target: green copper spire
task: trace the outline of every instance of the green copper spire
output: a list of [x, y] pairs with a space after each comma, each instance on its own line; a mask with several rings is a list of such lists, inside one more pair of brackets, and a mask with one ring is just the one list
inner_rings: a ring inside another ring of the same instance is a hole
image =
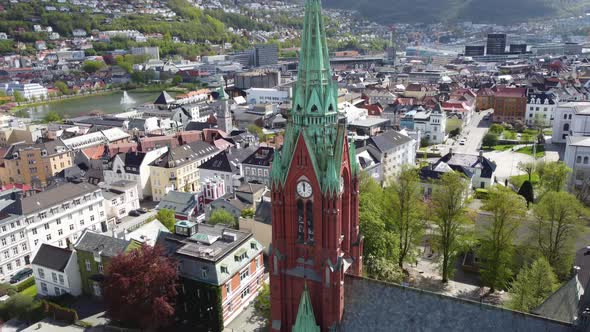
[[294, 332], [320, 332], [320, 327], [316, 323], [312, 305], [307, 287], [306, 283], [301, 298], [295, 324], [292, 330]]
[[222, 86], [217, 89], [219, 94], [219, 100], [228, 100], [228, 97], [223, 86]]

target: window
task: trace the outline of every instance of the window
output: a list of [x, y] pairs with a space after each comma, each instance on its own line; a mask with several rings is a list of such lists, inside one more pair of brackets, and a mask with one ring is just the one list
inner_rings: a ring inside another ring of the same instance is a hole
[[47, 241], [50, 241], [51, 239], [51, 234], [47, 234], [46, 237]]
[[1, 242], [3, 246], [7, 244], [6, 238], [2, 238], [1, 241]]
[[21, 262], [20, 258], [15, 260], [16, 267], [20, 267], [21, 266]]
[[303, 203], [300, 199], [297, 202], [297, 242], [302, 243], [303, 243], [304, 239], [305, 220], [304, 215]]
[[69, 227], [70, 230], [74, 230], [74, 225], [72, 224], [70, 224]]
[[12, 271], [12, 264], [10, 263], [7, 264], [7, 269], [8, 271]]
[[226, 266], [222, 266], [220, 267], [221, 273], [224, 273], [229, 274], [228, 267]]
[[45, 223], [44, 225], [44, 229], [46, 230], [50, 230], [48, 229], [50, 228], [48, 223]]
[[37, 246], [39, 241], [40, 240], [36, 239], [34, 241], [34, 245]]
[[314, 241], [314, 232], [313, 211], [313, 205], [311, 201], [308, 201], [306, 205], [306, 209], [307, 229], [307, 242], [309, 243], [313, 243]]
[[57, 225], [61, 225], [61, 220], [62, 219], [58, 218], [57, 217], [56, 222]]
[[52, 278], [53, 282], [57, 283], [58, 280], [57, 275], [55, 272], [52, 272]]
[[250, 293], [250, 290], [248, 286], [247, 288], [242, 291], [241, 296], [242, 299], [246, 298]]
[[206, 267], [202, 267], [201, 272], [202, 278], [208, 278], [208, 268]]
[[23, 239], [25, 238], [25, 234], [24, 231], [21, 231], [19, 234], [20, 238]]
[[41, 286], [43, 293], [47, 293], [48, 291], [47, 284], [45, 283], [41, 283]]
[[84, 224], [84, 220], [80, 220], [80, 225], [83, 226]]
[[60, 274], [59, 277], [59, 283], [63, 285], [64, 285], [64, 279], [63, 275]]
[[12, 248], [14, 256], [15, 255], [19, 254], [18, 253], [18, 247], [16, 246]]
[[56, 287], [54, 289], [56, 297], [57, 295], [58, 297], [61, 293], [60, 292], [60, 288]]
[[100, 274], [104, 273], [104, 268], [102, 263], [99, 263], [98, 265], [98, 269], [99, 273], [102, 273]]
[[58, 246], [61, 247], [63, 247], [63, 240], [59, 240], [58, 242]]
[[569, 131], [570, 125], [566, 123], [565, 125], [564, 123], [563, 130], [564, 131]]
[[22, 243], [21, 245], [21, 249], [24, 251], [28, 250], [27, 249], [27, 244], [26, 243]]
[[16, 237], [15, 234], [13, 234], [10, 236], [11, 242], [12, 242], [16, 241]]
[[582, 163], [582, 157], [581, 156], [577, 156], [576, 161], [577, 164]]
[[93, 285], [93, 289], [95, 297], [96, 296], [101, 296], [101, 289], [99, 284], [95, 282]]
[[583, 162], [584, 164], [588, 164], [589, 162], [589, 157], [584, 157], [584, 161]]
[[93, 211], [93, 206], [91, 206], [93, 205], [89, 206], [89, 211]]
[[2, 226], [2, 230], [4, 233], [7, 229], [6, 226]]
[[63, 230], [61, 229], [58, 230], [58, 235], [63, 235]]
[[4, 251], [4, 258], [7, 259], [10, 257], [9, 251]]
[[93, 216], [90, 217], [91, 222], [95, 220], [95, 217]]
[[45, 277], [44, 270], [42, 268], [38, 268], [38, 274], [40, 278], [44, 279]]
[[91, 267], [90, 262], [87, 258], [85, 261], [85, 266], [87, 271], [91, 271]]
[[228, 296], [231, 292], [231, 282], [229, 282], [225, 284], [226, 292], [226, 293]]
[[249, 271], [250, 270], [246, 269], [240, 273], [240, 281], [242, 281], [246, 279], [246, 277], [247, 279], [249, 275]]

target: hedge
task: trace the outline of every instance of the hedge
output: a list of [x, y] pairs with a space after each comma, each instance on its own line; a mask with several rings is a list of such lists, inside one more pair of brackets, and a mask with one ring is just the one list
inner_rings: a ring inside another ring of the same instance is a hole
[[43, 304], [44, 310], [47, 316], [55, 320], [63, 321], [72, 324], [79, 320], [78, 316], [77, 311], [73, 309], [63, 307], [59, 305], [49, 301], [43, 300]]
[[32, 276], [28, 278], [16, 285], [16, 288], [17, 292], [20, 292], [34, 285], [35, 285], [35, 280], [33, 276]]
[[489, 198], [489, 191], [486, 189], [479, 188], [475, 190], [475, 197], [478, 199], [484, 199], [484, 200]]

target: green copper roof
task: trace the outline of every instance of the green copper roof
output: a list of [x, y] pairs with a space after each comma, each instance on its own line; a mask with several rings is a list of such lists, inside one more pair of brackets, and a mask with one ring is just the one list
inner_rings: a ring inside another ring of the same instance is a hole
[[293, 327], [292, 332], [320, 332], [320, 327], [316, 323], [316, 322], [308, 290], [307, 289], [307, 284], [306, 284], [303, 292], [301, 298], [297, 315], [296, 321]]
[[305, 15], [297, 82], [294, 89], [293, 105], [285, 133], [284, 144], [281, 153], [275, 153], [275, 158], [273, 162], [272, 179], [274, 185], [283, 185], [289, 170], [293, 155], [298, 139], [302, 135], [308, 147], [316, 176], [320, 180], [323, 192], [327, 193], [338, 187], [340, 166], [343, 155], [341, 149], [346, 137], [345, 125], [338, 125], [337, 85], [332, 78], [320, 0], [306, 0], [305, 7]]
[[223, 86], [222, 86], [218, 88], [219, 98], [219, 100], [228, 100], [228, 97], [225, 91]]

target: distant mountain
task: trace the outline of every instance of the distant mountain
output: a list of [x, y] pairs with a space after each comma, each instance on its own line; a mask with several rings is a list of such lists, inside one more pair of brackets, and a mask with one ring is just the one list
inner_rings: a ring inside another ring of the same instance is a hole
[[582, 15], [585, 9], [590, 7], [590, 0], [322, 0], [323, 4], [327, 7], [358, 10], [362, 15], [384, 24], [419, 22], [423, 23], [453, 21], [471, 21], [475, 23], [508, 23], [525, 21], [529, 19], [567, 15]]

